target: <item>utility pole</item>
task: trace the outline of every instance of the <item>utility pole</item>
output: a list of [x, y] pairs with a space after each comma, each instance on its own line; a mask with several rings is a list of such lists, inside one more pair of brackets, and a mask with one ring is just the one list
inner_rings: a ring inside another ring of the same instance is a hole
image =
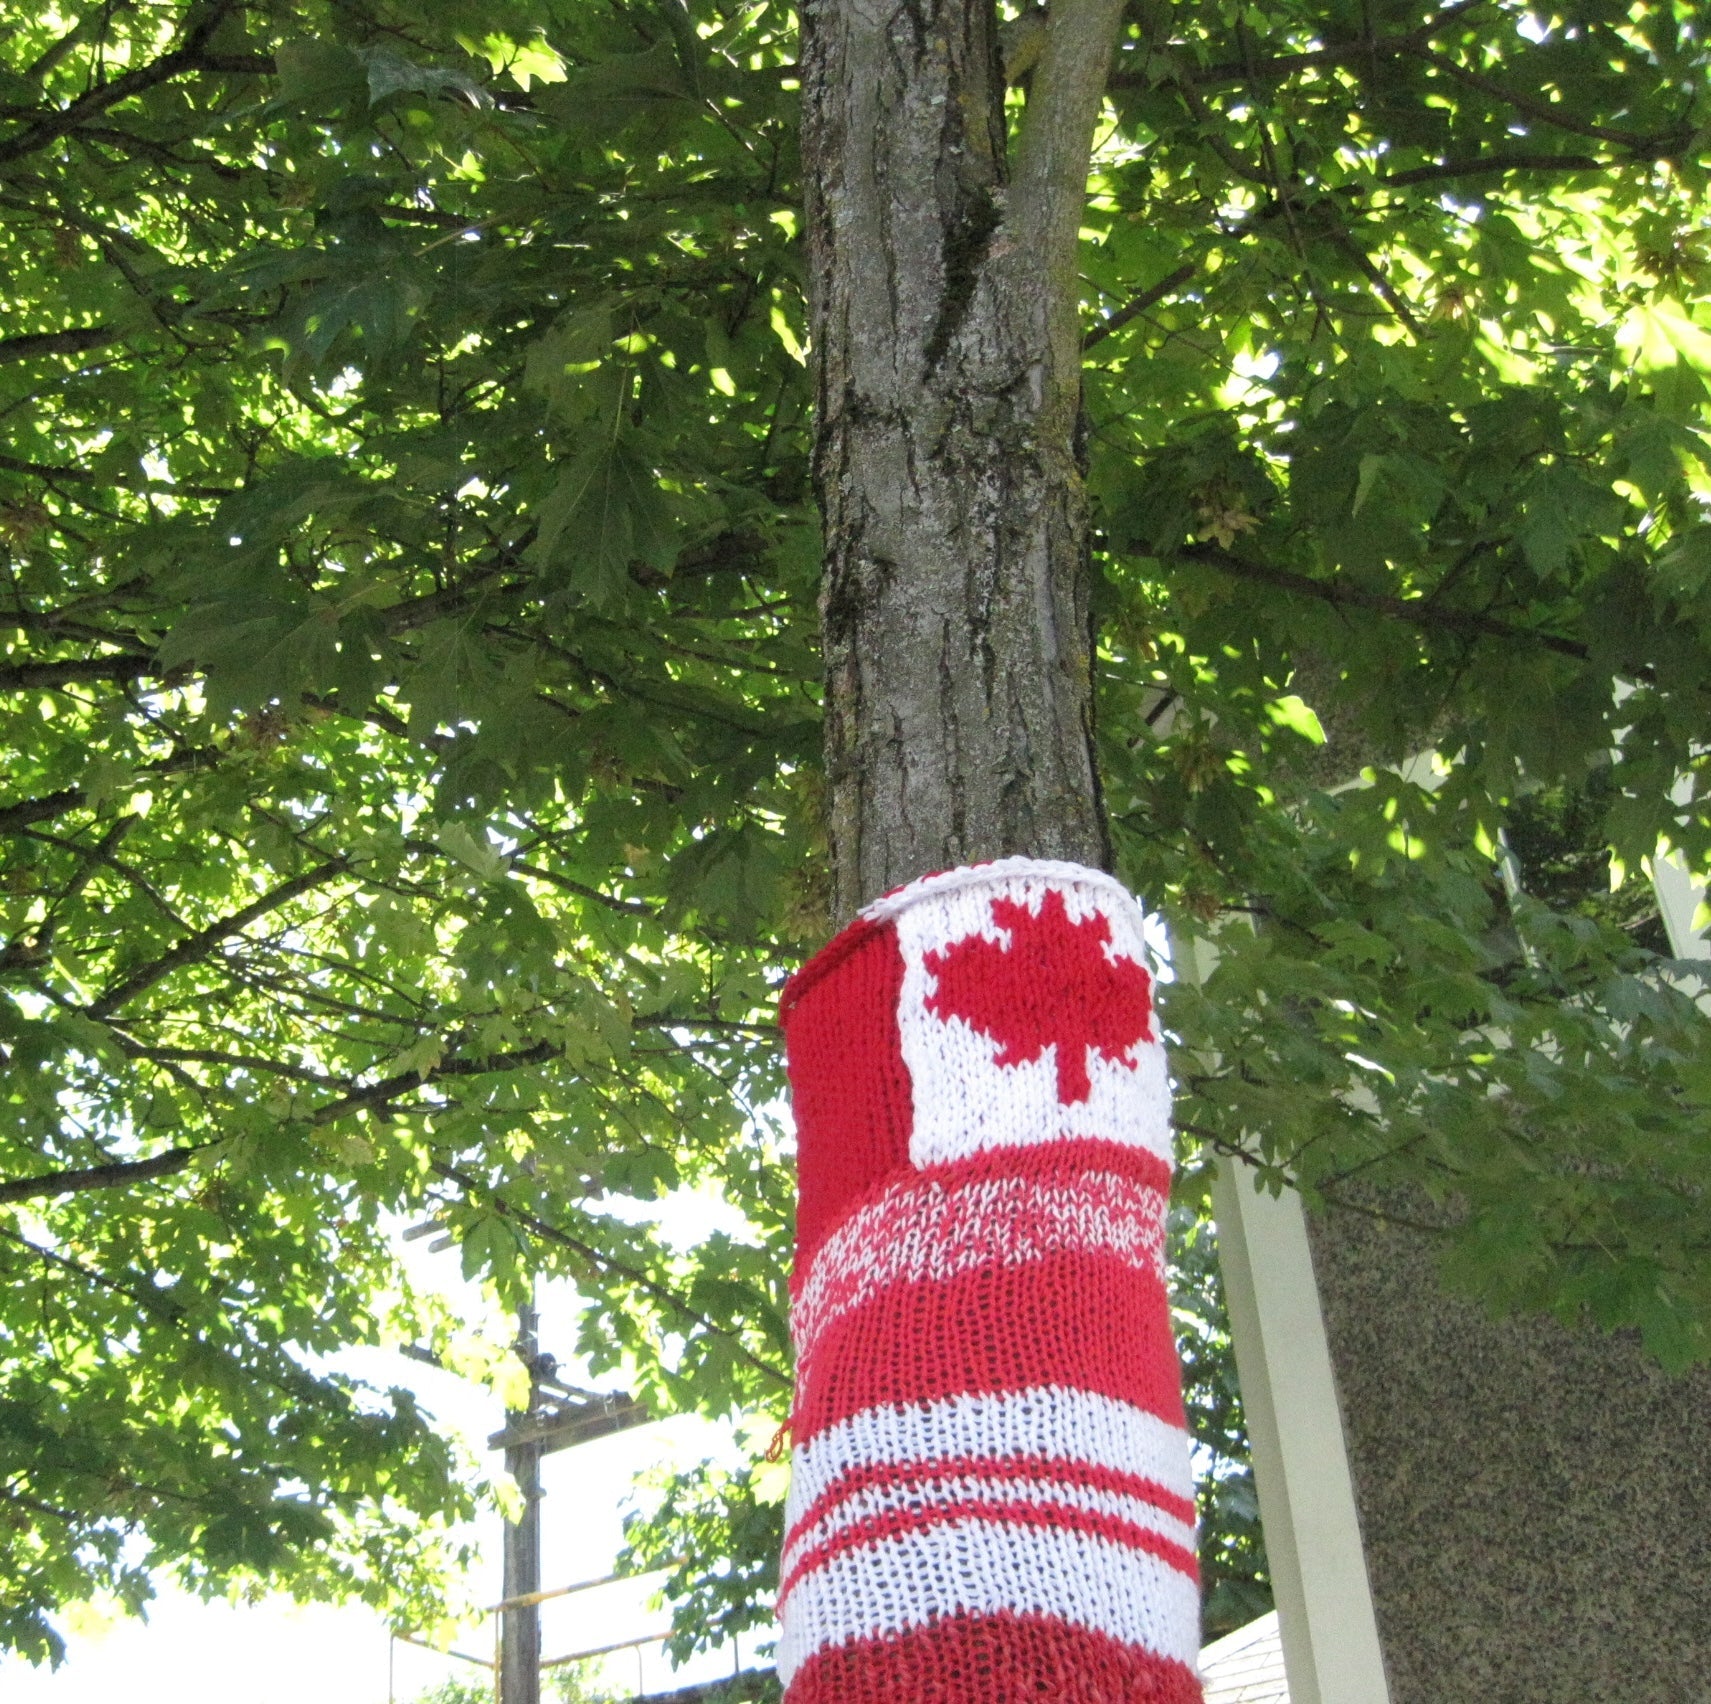
[[519, 1308], [516, 1351], [529, 1371], [529, 1385], [525, 1408], [509, 1412], [503, 1463], [522, 1495], [522, 1507], [516, 1522], [506, 1524], [503, 1543], [503, 1603], [508, 1606], [501, 1609], [499, 1704], [539, 1704], [540, 1690], [540, 1513], [540, 1464], [543, 1447], [538, 1437], [530, 1436], [525, 1423], [538, 1413], [541, 1401], [537, 1312], [531, 1302]]
[[[539, 1316], [532, 1299], [518, 1309], [514, 1350], [528, 1371], [525, 1407], [508, 1409], [502, 1429], [488, 1437], [488, 1448], [503, 1451], [503, 1464], [522, 1495], [518, 1521], [504, 1524], [502, 1560], [502, 1598], [498, 1606], [497, 1704], [539, 1704], [541, 1668], [540, 1603], [580, 1587], [541, 1591], [541, 1461], [545, 1455], [643, 1424], [652, 1418], [647, 1409], [626, 1393], [589, 1391], [567, 1383], [559, 1376], [557, 1359], [539, 1347]], [[436, 1253], [455, 1245], [443, 1222], [435, 1218], [404, 1231], [404, 1241], [439, 1235], [428, 1249]], [[439, 1355], [425, 1345], [403, 1345], [402, 1353], [427, 1365], [445, 1367]]]
[[[522, 1505], [517, 1521], [504, 1525], [502, 1595], [500, 1603], [497, 1704], [539, 1704], [541, 1669], [540, 1603], [564, 1595], [565, 1588], [541, 1591], [541, 1462], [544, 1455], [648, 1422], [649, 1412], [627, 1394], [590, 1392], [568, 1384], [559, 1377], [557, 1359], [539, 1349], [538, 1314], [532, 1301], [519, 1308], [514, 1349], [529, 1373], [526, 1407], [508, 1409], [504, 1428], [488, 1438], [489, 1447], [502, 1450], [504, 1466], [521, 1493]], [[418, 1358], [433, 1360], [433, 1356], [418, 1352]]]

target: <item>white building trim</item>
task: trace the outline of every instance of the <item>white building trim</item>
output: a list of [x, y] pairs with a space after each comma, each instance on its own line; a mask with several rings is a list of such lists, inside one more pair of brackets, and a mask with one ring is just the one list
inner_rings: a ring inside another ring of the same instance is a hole
[[[1223, 1279], [1279, 1619], [1291, 1704], [1388, 1704], [1389, 1699], [1335, 1384], [1300, 1198], [1292, 1189], [1277, 1197], [1254, 1189], [1252, 1174], [1238, 1163], [1224, 1163], [1213, 1189]], [[1676, 855], [1659, 853], [1651, 870], [1671, 951], [1680, 959], [1711, 959], [1711, 930], [1693, 925], [1707, 894]], [[1196, 942], [1184, 971], [1205, 977], [1217, 955], [1210, 943]]]
[[1280, 1628], [1291, 1704], [1388, 1704], [1389, 1699], [1331, 1363], [1300, 1199], [1292, 1189], [1277, 1197], [1256, 1190], [1246, 1166], [1223, 1162], [1213, 1192], [1223, 1278]]

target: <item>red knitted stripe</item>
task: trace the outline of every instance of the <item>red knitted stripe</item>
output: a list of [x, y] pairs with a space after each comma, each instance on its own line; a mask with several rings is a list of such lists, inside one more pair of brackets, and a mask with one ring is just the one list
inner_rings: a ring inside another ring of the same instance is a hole
[[1157, 1532], [1117, 1516], [1060, 1503], [1005, 1502], [968, 1498], [956, 1502], [879, 1513], [855, 1522], [805, 1552], [780, 1583], [778, 1599], [781, 1608], [798, 1580], [838, 1555], [876, 1543], [900, 1532], [919, 1532], [930, 1526], [976, 1520], [989, 1525], [1079, 1532], [1152, 1555], [1191, 1578], [1199, 1578], [1196, 1556]]
[[1096, 1464], [1057, 1457], [1031, 1456], [963, 1456], [926, 1461], [877, 1463], [848, 1472], [818, 1498], [785, 1535], [786, 1548], [841, 1503], [867, 1489], [931, 1485], [942, 1481], [975, 1477], [991, 1482], [1040, 1481], [1132, 1497], [1149, 1503], [1180, 1520], [1192, 1524], [1198, 1515], [1193, 1500], [1176, 1495], [1150, 1478]]
[[779, 1000], [779, 1021], [787, 1026], [794, 1015], [795, 1007], [805, 995], [880, 934], [892, 929], [890, 921], [857, 916], [793, 974], [787, 979]]
[[821, 1335], [840, 1315], [867, 1302], [888, 1285], [940, 1280], [986, 1265], [1020, 1267], [1062, 1252], [1102, 1253], [1148, 1270], [1163, 1270], [1165, 1193], [1123, 1175], [1081, 1168], [1013, 1170], [1006, 1174], [960, 1167], [938, 1167], [928, 1178], [899, 1180], [872, 1202], [847, 1215], [822, 1243], [805, 1283], [798, 1288], [791, 1313], [799, 1356], [812, 1357]]
[[1021, 1147], [999, 1147], [959, 1160], [921, 1167], [910, 1174], [924, 1181], [939, 1181], [951, 1187], [987, 1177], [1018, 1176], [1046, 1179], [1056, 1175], [1077, 1176], [1090, 1171], [1113, 1173], [1165, 1194], [1169, 1191], [1173, 1172], [1168, 1160], [1133, 1143], [1094, 1137], [1060, 1137]]
[[810, 1208], [812, 1243], [805, 1245], [800, 1234], [789, 1290], [795, 1298], [810, 1279], [817, 1253], [837, 1230], [863, 1211], [878, 1204], [898, 1188], [937, 1184], [948, 1189], [999, 1178], [1024, 1178], [1047, 1185], [1059, 1178], [1076, 1183], [1089, 1173], [1109, 1174], [1168, 1197], [1172, 1176], [1171, 1165], [1159, 1155], [1130, 1143], [1091, 1137], [1067, 1137], [1024, 1147], [1007, 1147], [980, 1153], [966, 1159], [917, 1168], [900, 1159], [896, 1170], [872, 1180], [858, 1191], [828, 1189], [820, 1193], [839, 1197], [834, 1209]]
[[780, 1011], [786, 1034], [798, 1152], [797, 1262], [801, 1271], [825, 1236], [857, 1200], [907, 1164], [913, 1116], [910, 1077], [902, 1056], [896, 1011], [905, 971], [894, 927], [857, 920], [787, 985]]
[[1090, 1630], [1077, 1628], [1047, 1616], [998, 1615], [953, 1617], [894, 1636], [851, 1640], [813, 1655], [793, 1678], [786, 1694], [787, 1704], [1009, 1704], [1203, 1704], [1200, 1682], [1188, 1667]]
[[982, 1268], [944, 1280], [892, 1287], [850, 1311], [827, 1329], [800, 1370], [792, 1431], [799, 1448], [828, 1426], [872, 1406], [929, 1403], [960, 1394], [994, 1394], [1050, 1385], [1083, 1390], [1128, 1402], [1180, 1428], [1184, 1417], [1167, 1297], [1160, 1277], [1108, 1256], [1066, 1251], [1017, 1268]]

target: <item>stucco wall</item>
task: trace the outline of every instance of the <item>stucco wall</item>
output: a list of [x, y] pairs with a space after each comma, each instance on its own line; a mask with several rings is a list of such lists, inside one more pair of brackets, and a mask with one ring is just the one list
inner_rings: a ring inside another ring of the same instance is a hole
[[1310, 1219], [1310, 1238], [1336, 1375], [1392, 1704], [1707, 1704], [1711, 1699], [1711, 1369], [1673, 1381], [1642, 1356], [1636, 1342], [1535, 1320], [1496, 1322], [1438, 1287], [1435, 1257], [1424, 1236], [1344, 1212]]

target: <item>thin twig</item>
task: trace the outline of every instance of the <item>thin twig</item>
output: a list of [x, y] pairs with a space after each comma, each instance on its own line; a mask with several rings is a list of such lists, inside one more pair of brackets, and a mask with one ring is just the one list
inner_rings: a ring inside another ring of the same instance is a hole
[[431, 1170], [473, 1198], [483, 1201], [502, 1217], [511, 1220], [542, 1239], [569, 1250], [602, 1269], [624, 1279], [680, 1315], [733, 1343], [735, 1354], [771, 1380], [786, 1386], [791, 1382], [788, 1373], [753, 1353], [743, 1341], [740, 1331], [710, 1319], [646, 1273], [543, 1220], [525, 1208], [521, 1208], [465, 1172], [444, 1162], [432, 1161]]
[[1102, 319], [1084, 334], [1081, 345], [1083, 353], [1109, 337], [1165, 299], [1192, 279], [1198, 270], [1198, 262], [1185, 263]]
[[1627, 148], [1647, 159], [1669, 159], [1680, 153], [1691, 139], [1692, 131], [1685, 127], [1664, 135], [1649, 135], [1576, 120], [1549, 102], [1515, 91], [1439, 52], [1417, 45], [1406, 50], [1466, 85], [1539, 122], [1568, 133], [1607, 141]]
[[177, 969], [202, 960], [215, 946], [290, 900], [349, 872], [349, 862], [338, 858], [293, 877], [252, 902], [186, 938], [158, 958], [142, 966], [103, 993], [87, 1009], [87, 1015], [100, 1021]]

